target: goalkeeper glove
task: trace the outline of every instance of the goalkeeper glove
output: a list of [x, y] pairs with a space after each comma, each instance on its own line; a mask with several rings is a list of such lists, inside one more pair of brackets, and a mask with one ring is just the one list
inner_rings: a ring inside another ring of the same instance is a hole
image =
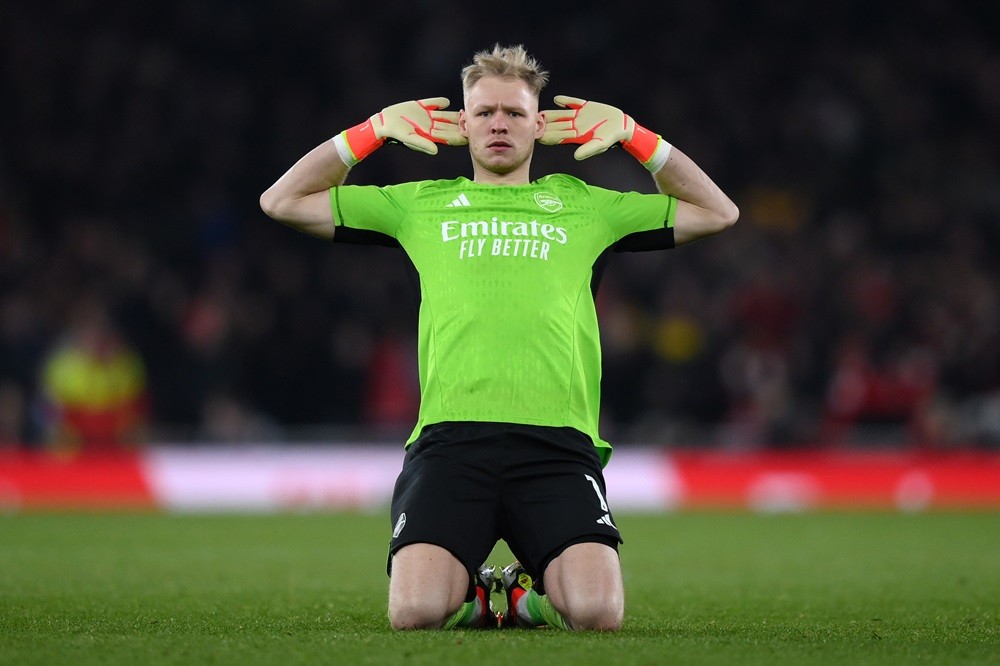
[[342, 132], [333, 138], [340, 157], [349, 168], [354, 166], [387, 141], [398, 142], [412, 149], [432, 155], [438, 153], [436, 143], [445, 143], [451, 145], [464, 145], [467, 141], [458, 130], [458, 112], [442, 111], [451, 103], [446, 98], [438, 97], [400, 103], [387, 107], [364, 122]]
[[546, 121], [546, 129], [540, 140], [544, 145], [569, 144], [582, 144], [574, 153], [575, 160], [583, 160], [608, 150], [618, 142], [652, 173], [656, 173], [668, 159], [672, 145], [637, 123], [618, 108], [605, 104], [557, 94], [553, 99], [562, 109], [543, 111]]

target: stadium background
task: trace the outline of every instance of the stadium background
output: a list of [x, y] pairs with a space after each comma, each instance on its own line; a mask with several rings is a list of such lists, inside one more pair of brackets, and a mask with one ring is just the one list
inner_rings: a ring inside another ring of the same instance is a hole
[[[0, 27], [0, 83], [5, 110], [0, 130], [0, 439], [8, 472], [37, 452], [80, 450], [79, 442], [58, 440], [61, 410], [46, 396], [45, 369], [51, 354], [100, 313], [139, 358], [146, 378], [136, 390], [138, 426], [121, 447], [185, 453], [201, 447], [296, 446], [321, 442], [400, 442], [417, 408], [414, 349], [415, 303], [404, 257], [391, 249], [330, 246], [283, 228], [260, 213], [256, 197], [300, 155], [328, 136], [399, 100], [443, 94], [460, 106], [459, 70], [475, 51], [495, 43], [523, 43], [553, 75], [541, 106], [562, 93], [614, 103], [692, 155], [739, 204], [742, 219], [731, 232], [674, 252], [616, 257], [604, 277], [599, 303], [605, 345], [604, 436], [641, 457], [654, 449], [741, 452], [765, 457], [777, 449], [807, 457], [845, 450], [910, 457], [966, 456], [969, 469], [996, 469], [1000, 424], [1000, 269], [993, 252], [1000, 233], [1000, 46], [996, 5], [917, 1], [901, 10], [893, 3], [678, 2], [614, 17], [602, 2], [547, 9], [527, 3], [449, 7], [387, 0], [375, 10], [357, 3], [181, 1], [158, 5], [82, 0], [51, 6], [5, 2]], [[434, 159], [389, 146], [351, 174], [354, 183], [383, 183], [470, 173], [467, 153], [447, 149]], [[620, 151], [578, 164], [560, 147], [536, 151], [534, 175], [562, 169], [603, 187], [651, 191], [652, 182]], [[914, 482], [918, 506], [927, 479]]]

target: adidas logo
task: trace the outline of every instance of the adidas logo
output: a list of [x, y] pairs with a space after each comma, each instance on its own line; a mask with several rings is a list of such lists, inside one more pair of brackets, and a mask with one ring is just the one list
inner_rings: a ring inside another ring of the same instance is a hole
[[400, 515], [396, 523], [392, 534], [392, 538], [394, 539], [398, 538], [406, 524], [406, 515], [404, 511]]
[[464, 193], [460, 193], [460, 195], [451, 203], [446, 205], [446, 207], [467, 207], [472, 205]]
[[611, 527], [617, 531], [618, 528], [615, 526], [609, 514], [605, 514], [604, 516], [596, 520], [597, 523], [606, 525]]

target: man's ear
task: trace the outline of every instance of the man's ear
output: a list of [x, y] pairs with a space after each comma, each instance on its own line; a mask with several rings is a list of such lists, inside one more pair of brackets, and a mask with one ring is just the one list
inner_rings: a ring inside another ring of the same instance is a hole
[[536, 140], [540, 139], [543, 135], [545, 131], [546, 125], [546, 120], [543, 112], [539, 112], [537, 115], [536, 126], [535, 138]]
[[460, 109], [459, 112], [458, 128], [461, 135], [467, 139], [469, 135], [468, 136], [467, 123], [467, 117], [466, 113], [464, 109]]

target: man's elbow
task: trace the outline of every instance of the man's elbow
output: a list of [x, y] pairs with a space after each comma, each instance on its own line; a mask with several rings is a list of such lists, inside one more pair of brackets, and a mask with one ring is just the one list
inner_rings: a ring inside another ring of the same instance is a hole
[[730, 201], [724, 206], [710, 209], [704, 208], [698, 210], [697, 214], [693, 215], [678, 223], [675, 227], [674, 237], [676, 246], [682, 245], [717, 234], [734, 226], [739, 217], [739, 208]]
[[704, 220], [703, 230], [705, 235], [713, 235], [729, 229], [735, 225], [739, 217], [739, 209], [733, 202], [728, 201], [726, 205], [714, 210], [711, 215]]
[[287, 207], [284, 202], [272, 189], [269, 189], [262, 193], [259, 200], [260, 207], [267, 216], [278, 221], [285, 219], [287, 212]]
[[720, 212], [719, 223], [718, 221], [719, 227], [718, 231], [723, 231], [730, 228], [735, 225], [739, 218], [740, 211], [736, 204], [731, 201], [729, 201], [727, 206]]

